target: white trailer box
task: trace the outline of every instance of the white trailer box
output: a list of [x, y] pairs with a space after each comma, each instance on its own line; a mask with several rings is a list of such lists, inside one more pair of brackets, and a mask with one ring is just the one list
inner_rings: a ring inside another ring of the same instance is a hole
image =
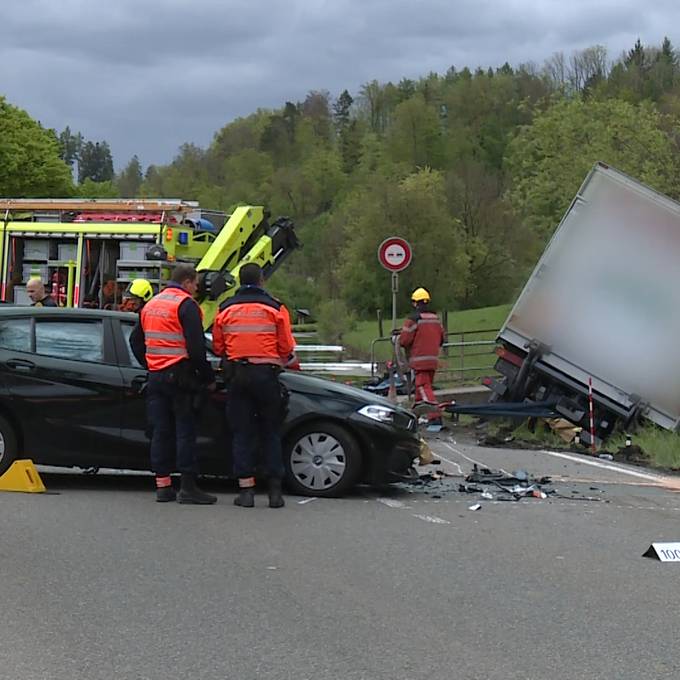
[[572, 381], [584, 387], [592, 377], [594, 390], [602, 402], [610, 401], [625, 411], [639, 404], [643, 415], [665, 428], [677, 429], [680, 418], [680, 204], [602, 163], [598, 163], [588, 175], [515, 304], [499, 335], [502, 344], [526, 351], [532, 342], [546, 345], [535, 364], [536, 369], [566, 383]]

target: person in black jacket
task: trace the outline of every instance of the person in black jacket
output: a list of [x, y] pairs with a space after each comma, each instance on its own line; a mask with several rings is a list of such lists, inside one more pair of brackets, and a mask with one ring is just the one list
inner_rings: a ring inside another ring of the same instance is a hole
[[32, 302], [32, 306], [41, 307], [56, 307], [58, 306], [52, 297], [46, 295], [45, 287], [41, 280], [37, 278], [34, 278], [29, 280], [26, 286], [26, 291]]
[[[130, 338], [130, 346], [139, 363], [150, 371], [146, 394], [148, 415], [151, 425], [151, 465], [156, 477], [157, 502], [177, 501], [181, 503], [208, 504], [216, 502], [217, 498], [199, 490], [195, 482], [197, 471], [195, 398], [204, 388], [215, 389], [214, 373], [207, 359], [200, 309], [193, 298], [197, 284], [197, 273], [191, 265], [177, 265], [173, 271], [172, 279], [165, 288], [145, 305]], [[175, 468], [181, 472], [182, 484], [178, 497], [173, 489], [170, 474]]]

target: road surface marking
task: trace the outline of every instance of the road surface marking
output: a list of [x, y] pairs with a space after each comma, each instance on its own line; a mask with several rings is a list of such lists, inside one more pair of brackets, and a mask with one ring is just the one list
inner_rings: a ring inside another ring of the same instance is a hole
[[[468, 461], [481, 467], [489, 467], [489, 464], [482, 462], [476, 460], [469, 457], [457, 449], [447, 442], [443, 442], [445, 446], [455, 453], [466, 459]], [[498, 469], [504, 474], [510, 474], [501, 468]], [[453, 463], [453, 461], [446, 461]]]
[[424, 521], [436, 524], [444, 524], [448, 525], [451, 523], [447, 520], [439, 517], [429, 515], [413, 514], [413, 516]]
[[668, 479], [659, 475], [639, 472], [608, 463], [603, 462], [596, 460], [590, 460], [573, 455], [547, 450], [541, 450], [540, 453], [544, 453], [556, 457], [596, 467], [647, 480], [661, 484]]
[[402, 509], [406, 508], [406, 506], [403, 502], [393, 499], [381, 497], [375, 499], [378, 501], [378, 502], [391, 508], [395, 508]]
[[[584, 457], [546, 450], [527, 450], [528, 453], [534, 452], [541, 453], [571, 461], [576, 463], [580, 463], [634, 477], [638, 479], [644, 479], [654, 483], [649, 486], [660, 485], [671, 482], [668, 478], [660, 475], [639, 472], [632, 470], [613, 464], [597, 460], [589, 460]], [[486, 467], [487, 463], [482, 463], [467, 456], [447, 442], [443, 442], [445, 446], [455, 453], [461, 456], [467, 460], [478, 465], [482, 465]], [[616, 484], [612, 481], [608, 483]]]

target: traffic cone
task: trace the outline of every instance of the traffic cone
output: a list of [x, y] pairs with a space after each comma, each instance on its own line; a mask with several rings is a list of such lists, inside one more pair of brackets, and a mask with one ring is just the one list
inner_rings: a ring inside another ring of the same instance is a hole
[[26, 492], [29, 493], [44, 493], [46, 489], [38, 472], [31, 459], [25, 459], [23, 460], [16, 460], [4, 474], [0, 476], [0, 491]]

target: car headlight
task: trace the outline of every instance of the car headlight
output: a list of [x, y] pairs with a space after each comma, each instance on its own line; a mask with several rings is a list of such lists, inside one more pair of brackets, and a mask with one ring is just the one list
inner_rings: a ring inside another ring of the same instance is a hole
[[359, 414], [376, 421], [384, 423], [394, 423], [395, 410], [387, 406], [370, 404], [358, 410]]

